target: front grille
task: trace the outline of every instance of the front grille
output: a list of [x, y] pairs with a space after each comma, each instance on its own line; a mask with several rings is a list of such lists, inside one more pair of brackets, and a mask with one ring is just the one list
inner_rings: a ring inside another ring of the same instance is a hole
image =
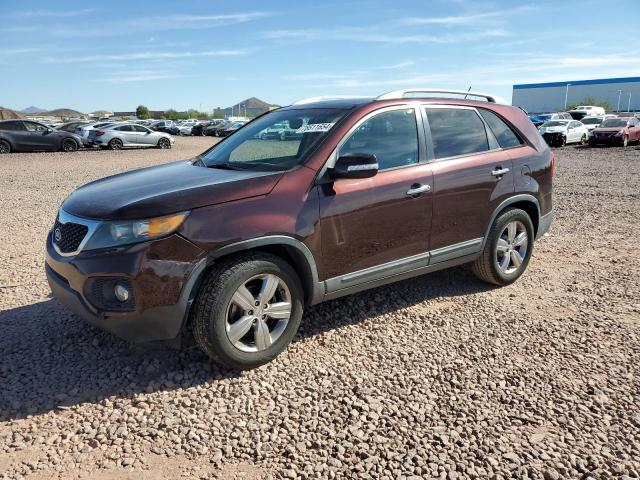
[[71, 222], [61, 223], [57, 218], [53, 230], [53, 242], [62, 253], [71, 253], [77, 251], [81, 243], [89, 231], [86, 225]]

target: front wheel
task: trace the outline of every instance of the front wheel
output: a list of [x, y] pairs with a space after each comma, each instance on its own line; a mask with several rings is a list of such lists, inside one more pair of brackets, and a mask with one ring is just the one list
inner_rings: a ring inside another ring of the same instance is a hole
[[74, 152], [78, 150], [78, 145], [74, 140], [70, 139], [66, 139], [62, 141], [61, 149], [62, 151], [67, 152]]
[[165, 138], [161, 138], [160, 140], [159, 138], [158, 144], [157, 144], [160, 149], [170, 149], [171, 147], [171, 143], [169, 139]]
[[0, 154], [7, 154], [11, 152], [11, 146], [8, 142], [4, 140], [0, 140]]
[[303, 294], [299, 278], [294, 269], [280, 257], [264, 253], [251, 253], [241, 256], [233, 257], [213, 268], [205, 280], [197, 296], [191, 314], [194, 337], [204, 352], [214, 361], [228, 367], [242, 369], [255, 368], [272, 360], [285, 349], [293, 338], [300, 324], [303, 310]]
[[628, 141], [628, 136], [625, 135], [623, 138], [622, 147], [627, 147], [629, 142]]
[[585, 145], [587, 144], [587, 138], [586, 134], [583, 134], [580, 141], [580, 144], [584, 146]]
[[473, 264], [473, 272], [483, 281], [501, 286], [511, 284], [519, 278], [527, 267], [532, 253], [534, 240], [534, 231], [532, 222], [528, 214], [524, 210], [514, 208], [506, 211], [498, 216], [491, 228], [481, 255]]

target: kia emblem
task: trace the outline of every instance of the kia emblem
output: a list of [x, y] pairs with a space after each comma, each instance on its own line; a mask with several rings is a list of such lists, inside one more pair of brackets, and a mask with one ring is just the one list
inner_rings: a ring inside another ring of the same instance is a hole
[[62, 234], [60, 228], [56, 228], [54, 231], [54, 237], [56, 241], [56, 242], [60, 242], [62, 238]]

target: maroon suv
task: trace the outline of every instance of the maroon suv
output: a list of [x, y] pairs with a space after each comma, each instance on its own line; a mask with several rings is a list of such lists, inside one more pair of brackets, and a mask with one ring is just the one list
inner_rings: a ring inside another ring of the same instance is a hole
[[[251, 368], [272, 360], [292, 340], [301, 321], [305, 306], [467, 262], [481, 279], [499, 286], [512, 283], [526, 270], [535, 240], [548, 230], [553, 217], [552, 198], [553, 155], [523, 111], [499, 103], [490, 95], [469, 94], [486, 100], [477, 101], [427, 97], [434, 90], [400, 90], [370, 99], [312, 99], [267, 113], [249, 123], [196, 158], [123, 173], [83, 185], [64, 201], [47, 241], [46, 273], [54, 296], [91, 323], [133, 342], [178, 339], [191, 333], [209, 357], [230, 367]], [[267, 139], [261, 133], [276, 129], [296, 133]]]

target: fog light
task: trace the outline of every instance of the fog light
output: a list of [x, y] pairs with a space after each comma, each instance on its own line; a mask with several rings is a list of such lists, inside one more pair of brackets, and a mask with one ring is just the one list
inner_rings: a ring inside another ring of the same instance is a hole
[[114, 288], [114, 293], [116, 298], [121, 302], [127, 302], [130, 296], [130, 294], [129, 289], [125, 286], [121, 284], [117, 283]]

